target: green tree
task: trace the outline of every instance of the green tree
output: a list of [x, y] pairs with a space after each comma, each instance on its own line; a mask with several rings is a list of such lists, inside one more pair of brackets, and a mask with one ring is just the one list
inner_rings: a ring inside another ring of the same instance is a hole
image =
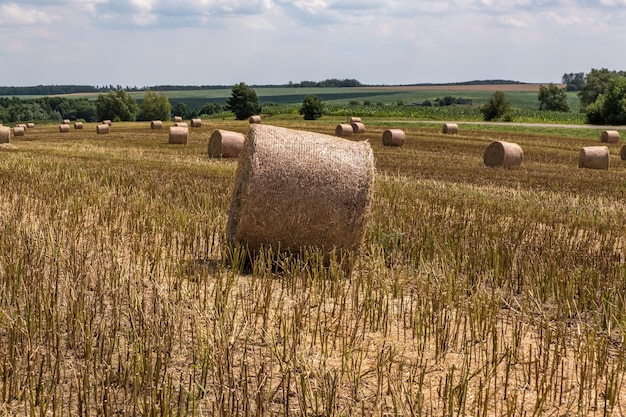
[[510, 121], [512, 117], [512, 106], [502, 91], [496, 91], [489, 99], [486, 103], [479, 107], [479, 110], [483, 115], [484, 120], [488, 121], [495, 120], [501, 120]]
[[138, 110], [138, 107], [136, 101], [122, 89], [116, 91], [110, 90], [109, 92], [99, 94], [96, 103], [96, 111], [99, 119], [102, 120], [108, 119], [116, 121], [134, 121]]
[[172, 108], [168, 98], [165, 94], [160, 93], [149, 90], [147, 90], [144, 95], [142, 103], [140, 107], [140, 114], [138, 119], [146, 121], [151, 120], [167, 120], [171, 112]]
[[180, 116], [184, 119], [190, 119], [190, 112], [191, 112], [189, 107], [186, 103], [182, 102], [179, 102], [174, 105], [172, 109], [172, 113], [176, 116]]
[[260, 109], [257, 95], [255, 91], [243, 82], [241, 82], [233, 87], [231, 95], [227, 100], [227, 109], [233, 112], [237, 120], [243, 120], [251, 116], [259, 113]]
[[554, 111], [569, 112], [570, 109], [566, 92], [564, 88], [560, 88], [551, 82], [548, 86], [541, 85], [538, 93], [539, 109], [541, 110]]
[[200, 109], [199, 114], [201, 115], [205, 114], [206, 115], [211, 115], [219, 113], [223, 111], [224, 110], [224, 106], [222, 104], [218, 103], [207, 103]]
[[598, 99], [599, 95], [605, 92], [610, 82], [617, 77], [626, 75], [624, 72], [611, 71], [605, 68], [600, 69], [592, 69], [587, 75], [583, 86], [578, 93], [578, 96], [580, 100], [581, 108], [584, 111], [586, 107], [593, 103]]
[[586, 117], [588, 122], [592, 124], [600, 124], [621, 125], [626, 124], [626, 77], [622, 76], [615, 76], [608, 84], [605, 89], [604, 93], [599, 94], [596, 100], [585, 108]]
[[566, 84], [566, 91], [580, 91], [583, 86], [585, 82], [585, 76], [583, 72], [577, 73], [567, 73], [563, 75], [562, 79], [562, 83]]
[[323, 113], [323, 104], [321, 100], [317, 96], [313, 95], [307, 95], [304, 99], [302, 104], [299, 110], [299, 114], [303, 115], [305, 120], [315, 120], [321, 117]]

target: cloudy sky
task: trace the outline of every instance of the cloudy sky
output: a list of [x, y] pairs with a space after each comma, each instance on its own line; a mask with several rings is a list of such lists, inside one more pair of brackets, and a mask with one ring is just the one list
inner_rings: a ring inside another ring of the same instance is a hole
[[26, 86], [42, 84], [69, 84], [147, 86], [163, 84], [230, 85], [243, 81], [249, 84], [282, 84], [292, 81], [354, 78], [365, 84], [447, 83], [481, 79], [506, 79], [527, 82], [560, 82], [563, 73], [586, 72], [593, 68], [626, 69], [626, 0], [189, 0], [0, 0], [0, 86]]

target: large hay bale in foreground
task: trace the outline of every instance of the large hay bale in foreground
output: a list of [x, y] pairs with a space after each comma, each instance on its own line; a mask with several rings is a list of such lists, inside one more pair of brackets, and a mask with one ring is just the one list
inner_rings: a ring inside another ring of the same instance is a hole
[[77, 130], [79, 130], [83, 129], [84, 125], [83, 122], [75, 122], [74, 124], [74, 128]]
[[108, 124], [104, 123], [97, 125], [96, 129], [96, 133], [99, 134], [109, 134], [110, 130], [110, 126]]
[[25, 129], [22, 127], [20, 127], [16, 126], [15, 128], [14, 126], [13, 133], [14, 137], [21, 137], [25, 135]]
[[0, 125], [0, 143], [8, 143], [10, 142], [11, 130], [9, 127], [4, 126]]
[[404, 145], [405, 139], [405, 132], [400, 129], [388, 129], [383, 132], [382, 140], [383, 146], [389, 146], [400, 147]]
[[353, 131], [355, 134], [363, 133], [367, 130], [366, 129], [365, 125], [361, 122], [353, 122], [351, 124]]
[[336, 126], [335, 131], [335, 135], [341, 137], [345, 137], [352, 136], [354, 132], [354, 130], [351, 124], [340, 124]]
[[458, 125], [454, 123], [444, 123], [442, 127], [442, 133], [447, 134], [457, 134], [458, 132]]
[[607, 146], [591, 146], [589, 147], [584, 147], [580, 150], [579, 155], [579, 168], [583, 168], [604, 170], [608, 170], [609, 166], [609, 151]]
[[370, 216], [370, 205], [374, 173], [374, 161], [371, 147], [368, 142], [356, 142], [318, 133], [301, 131], [265, 125], [252, 125], [246, 139], [237, 169], [226, 233], [229, 244], [243, 244], [253, 254], [270, 247], [276, 252], [297, 253], [312, 247], [328, 256], [333, 250], [340, 260], [344, 255], [357, 254], [362, 242], [365, 228]]
[[188, 127], [184, 126], [170, 126], [169, 131], [169, 144], [187, 144], [188, 138]]
[[502, 141], [495, 141], [488, 145], [484, 152], [483, 158], [485, 166], [492, 167], [517, 168], [521, 165], [523, 157], [523, 150], [518, 144]]
[[250, 124], [260, 124], [261, 122], [261, 116], [259, 115], [252, 115], [254, 116], [250, 116], [248, 120]]
[[163, 124], [161, 120], [155, 120], [151, 121], [151, 126], [150, 124], [151, 129], [156, 130], [161, 129], [163, 128]]
[[68, 124], [63, 124], [59, 125], [59, 132], [61, 133], [65, 133], [70, 132], [70, 125]]
[[212, 134], [208, 143], [208, 155], [212, 158], [237, 158], [240, 156], [245, 140], [245, 135], [241, 133], [230, 131], [217, 129]]
[[614, 130], [606, 130], [601, 133], [601, 142], [608, 143], [619, 143], [620, 137], [620, 135], [618, 131]]
[[202, 120], [199, 118], [195, 118], [191, 120], [191, 127], [193, 128], [197, 128], [202, 127]]

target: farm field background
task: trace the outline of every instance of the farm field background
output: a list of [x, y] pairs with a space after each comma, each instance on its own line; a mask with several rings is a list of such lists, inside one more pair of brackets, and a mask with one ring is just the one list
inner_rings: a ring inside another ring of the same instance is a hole
[[[147, 122], [114, 123], [109, 135], [95, 135], [95, 123], [61, 135], [57, 125], [39, 125], [0, 147], [0, 356], [0, 415], [167, 415], [434, 415], [623, 415], [626, 402], [624, 327], [626, 323], [626, 162], [619, 157], [621, 144], [610, 144], [609, 171], [578, 169], [579, 148], [599, 144], [599, 129], [486, 125], [460, 125], [459, 135], [442, 135], [440, 125], [409, 119], [363, 118], [368, 130], [350, 140], [368, 140], [374, 149], [377, 171], [370, 224], [359, 259], [350, 275], [336, 265], [325, 267], [309, 252], [306, 265], [296, 259], [281, 259], [282, 269], [273, 269], [271, 252], [256, 260], [250, 273], [227, 261], [223, 240], [237, 161], [208, 159], [206, 143], [215, 128], [247, 132], [247, 121], [210, 119], [191, 131], [187, 146], [167, 144], [167, 130], [153, 131]], [[524, 150], [523, 166], [515, 170], [485, 168], [482, 159], [484, 148], [495, 139], [518, 143]], [[265, 116], [263, 123], [330, 134], [346, 118], [326, 116], [310, 122], [288, 115]], [[407, 140], [402, 148], [382, 147], [382, 131], [393, 126], [405, 129]]]

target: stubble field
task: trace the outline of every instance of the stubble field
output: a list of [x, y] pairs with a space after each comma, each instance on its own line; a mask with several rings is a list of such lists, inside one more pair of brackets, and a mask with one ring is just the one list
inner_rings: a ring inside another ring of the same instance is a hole
[[[166, 131], [151, 131], [148, 123], [113, 123], [110, 135], [96, 135], [94, 123], [61, 135], [57, 125], [40, 125], [0, 149], [0, 415], [99, 415], [108, 416], [285, 415], [336, 416], [347, 415], [494, 416], [547, 415], [621, 415], [625, 413], [626, 237], [626, 163], [619, 158], [620, 144], [610, 144], [609, 171], [578, 169], [579, 148], [600, 143], [598, 131], [462, 126], [458, 135], [442, 135], [439, 126], [402, 121], [407, 138], [404, 148], [383, 148], [381, 134], [397, 122], [363, 119], [369, 130], [351, 139], [371, 141], [377, 166], [371, 220], [360, 256], [350, 276], [335, 264], [327, 268], [310, 256], [306, 265], [294, 259], [282, 260], [282, 269], [272, 268], [272, 254], [257, 259], [250, 273], [225, 262], [223, 240], [237, 161], [208, 159], [207, 142], [214, 128], [247, 132], [248, 122], [205, 120], [202, 128], [191, 129], [188, 145], [168, 145]], [[481, 158], [485, 147], [496, 139], [518, 143], [524, 150], [524, 161], [518, 170], [486, 169]], [[327, 117], [314, 122], [275, 117], [263, 123], [332, 134], [340, 119]]]

